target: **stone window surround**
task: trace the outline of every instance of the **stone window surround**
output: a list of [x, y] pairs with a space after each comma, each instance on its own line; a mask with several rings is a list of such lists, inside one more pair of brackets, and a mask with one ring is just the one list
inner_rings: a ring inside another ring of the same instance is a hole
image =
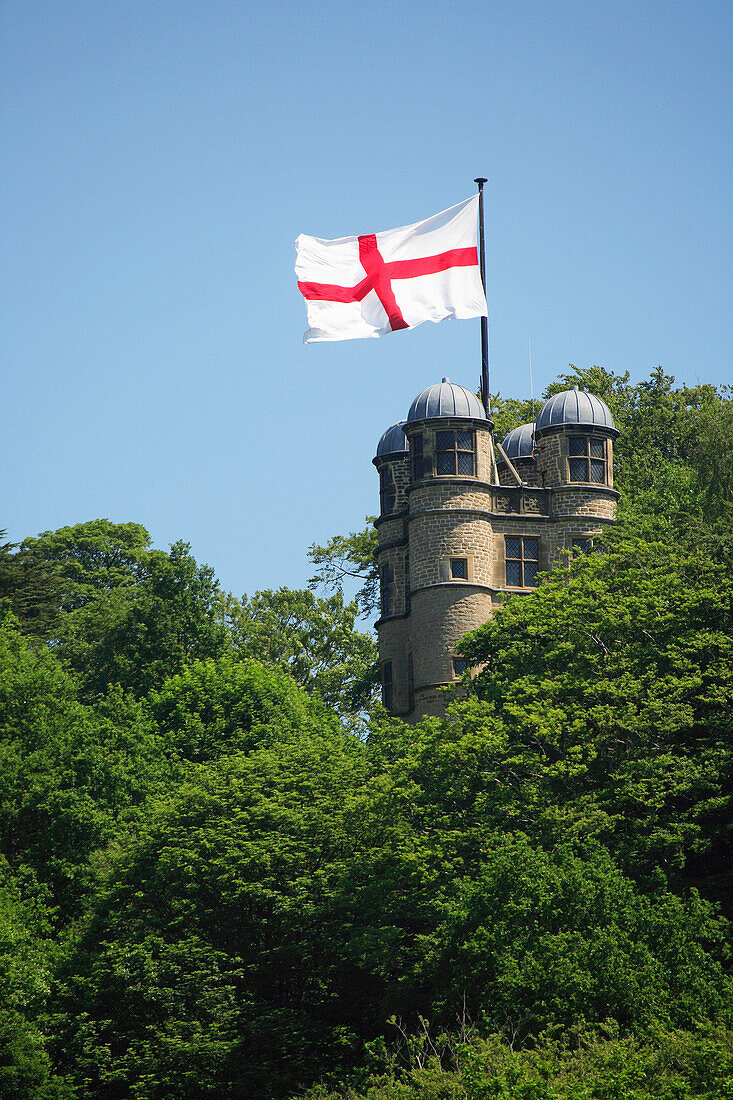
[[[474, 582], [474, 555], [462, 551], [448, 554], [442, 557], [440, 561], [439, 568], [440, 580], [446, 582], [452, 582], [458, 584], [465, 584]], [[452, 560], [465, 561], [467, 576], [462, 578], [453, 576], [451, 566]]]
[[[479, 456], [478, 431], [489, 432], [491, 426], [489, 422], [473, 419], [446, 416], [414, 422], [406, 431], [410, 460], [411, 481], [413, 485], [429, 479], [458, 479], [463, 478], [473, 481], [478, 480]], [[446, 431], [459, 432], [470, 432], [472, 436], [473, 474], [440, 474], [436, 473], [437, 457], [436, 433]], [[418, 468], [422, 476], [417, 476], [416, 461], [420, 464]]]
[[391, 515], [395, 512], [396, 490], [393, 473], [388, 464], [385, 464], [379, 468], [380, 486], [380, 516], [386, 516]]
[[[454, 429], [437, 429], [433, 434], [435, 477], [476, 477], [476, 433], [470, 429]], [[445, 470], [440, 469], [446, 462], [454, 468]], [[464, 469], [470, 457], [471, 471]], [[464, 468], [461, 470], [462, 460]]]
[[[504, 533], [503, 537], [504, 549], [504, 573], [506, 588], [514, 590], [521, 590], [537, 588], [536, 573], [543, 571], [541, 566], [543, 547], [540, 537], [535, 533], [519, 532]], [[519, 562], [522, 581], [524, 581], [525, 562], [535, 566], [535, 579], [534, 584], [511, 584], [508, 579], [509, 566]], [[526, 557], [524, 544], [525, 539], [535, 541], [537, 545], [537, 557]], [[520, 541], [520, 556], [507, 554], [507, 543], [509, 539]]]
[[453, 656], [452, 661], [452, 670], [454, 679], [459, 680], [466, 671], [468, 666], [466, 661], [464, 658]]
[[[574, 429], [566, 428], [561, 437], [562, 441], [561, 445], [566, 477], [569, 485], [591, 485], [596, 488], [610, 486], [609, 471], [609, 455], [608, 438], [597, 432], [583, 430], [582, 425]], [[590, 464], [590, 442], [601, 442], [603, 449], [604, 477], [603, 482], [597, 482], [585, 480], [575, 480], [571, 478], [571, 458], [581, 458]], [[570, 438], [583, 438], [586, 442], [586, 450], [585, 455], [570, 455]]]
[[392, 563], [387, 562], [380, 565], [379, 575], [380, 583], [380, 609], [382, 618], [389, 617], [393, 609], [395, 592], [394, 589], [394, 569]]
[[383, 704], [387, 710], [392, 711], [394, 702], [394, 685], [393, 664], [392, 660], [387, 660], [382, 665], [381, 671]]

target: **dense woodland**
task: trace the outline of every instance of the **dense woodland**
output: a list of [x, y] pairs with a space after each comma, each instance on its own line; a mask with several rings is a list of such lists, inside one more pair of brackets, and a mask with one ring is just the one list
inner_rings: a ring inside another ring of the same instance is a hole
[[[575, 383], [605, 399], [622, 431], [615, 450], [620, 522], [591, 553], [567, 561], [461, 644], [477, 674], [456, 693], [448, 717], [407, 728], [378, 704], [375, 645], [358, 618], [374, 609], [373, 530], [342, 535], [310, 551], [315, 573], [311, 589], [228, 596], [183, 543], [154, 550], [143, 526], [96, 519], [0, 548], [0, 1096], [21, 1100], [275, 1100], [306, 1096], [311, 1100], [673, 1100], [733, 1098], [733, 1039], [730, 924], [733, 913], [733, 534], [733, 394], [709, 386], [679, 387], [659, 369], [640, 384], [595, 367], [562, 376], [547, 395]], [[496, 397], [497, 432], [533, 418], [529, 403]], [[340, 584], [351, 575], [362, 585], [356, 602], [346, 602]]]

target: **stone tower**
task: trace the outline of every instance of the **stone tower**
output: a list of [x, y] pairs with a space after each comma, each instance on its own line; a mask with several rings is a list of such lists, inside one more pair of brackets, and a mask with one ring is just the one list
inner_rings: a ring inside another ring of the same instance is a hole
[[483, 623], [508, 595], [535, 588], [538, 574], [560, 560], [564, 552], [586, 552], [603, 525], [613, 521], [618, 495], [612, 487], [613, 438], [618, 434], [607, 406], [593, 395], [574, 389], [556, 395], [543, 406], [535, 422], [511, 431], [502, 444], [506, 458], [494, 463], [491, 422], [475, 393], [444, 378], [414, 399], [406, 419], [391, 426], [380, 439], [374, 463], [381, 477], [377, 559], [382, 610], [377, 625], [384, 706], [409, 721], [445, 711], [445, 686], [455, 682], [466, 668], [454, 651], [460, 637]]

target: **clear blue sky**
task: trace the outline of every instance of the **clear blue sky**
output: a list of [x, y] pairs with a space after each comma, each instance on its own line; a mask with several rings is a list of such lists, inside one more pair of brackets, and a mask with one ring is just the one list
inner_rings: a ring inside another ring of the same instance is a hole
[[300, 231], [328, 237], [387, 229], [428, 216], [472, 194], [474, 175], [486, 175], [487, 287], [490, 314], [493, 387], [508, 395], [528, 396], [527, 341], [531, 336], [536, 393], [572, 362], [645, 376], [658, 363], [682, 381], [731, 382], [731, 50], [733, 6], [724, 2], [555, 2], [551, 0], [284, 2], [3, 0], [0, 10], [0, 78], [3, 102], [2, 199], [3, 488], [0, 521], [13, 539], [99, 516], [145, 524], [159, 547], [183, 537], [235, 594], [278, 585], [301, 586], [308, 578], [307, 544], [359, 527], [377, 502], [377, 478], [370, 461], [381, 430], [404, 415], [413, 396], [443, 375], [475, 387], [478, 376], [478, 322], [444, 322], [374, 340], [304, 346], [305, 310], [293, 276], [294, 240]]

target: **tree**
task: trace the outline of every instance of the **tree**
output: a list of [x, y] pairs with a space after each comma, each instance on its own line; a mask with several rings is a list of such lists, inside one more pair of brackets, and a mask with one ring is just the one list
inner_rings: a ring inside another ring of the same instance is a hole
[[503, 398], [500, 393], [491, 396], [491, 418], [494, 423], [496, 438], [501, 441], [514, 428], [533, 421], [542, 402], [534, 402], [530, 400], [520, 400], [512, 398]]
[[116, 684], [140, 698], [195, 660], [217, 659], [226, 649], [226, 632], [220, 620], [218, 583], [209, 567], [198, 565], [190, 553], [188, 544], [180, 542], [172, 546], [169, 554], [159, 551], [146, 551], [135, 586], [117, 585], [101, 592], [97, 597], [66, 615], [59, 651], [78, 673], [87, 699], [105, 694], [111, 685]]
[[140, 580], [141, 568], [148, 559], [152, 542], [146, 528], [134, 523], [115, 524], [106, 519], [99, 519], [42, 533], [38, 536], [26, 538], [22, 544], [22, 550], [33, 555], [34, 559], [54, 567], [58, 577], [62, 578], [63, 592], [62, 611], [67, 612], [83, 607], [103, 593], [136, 586]]
[[711, 906], [693, 895], [687, 902], [668, 892], [662, 875], [647, 885], [648, 894], [642, 894], [619, 871], [608, 852], [599, 845], [558, 845], [549, 853], [530, 845], [524, 837], [496, 839], [489, 849], [478, 874], [457, 878], [440, 899], [441, 916], [431, 934], [421, 937], [415, 980], [418, 988], [429, 986], [432, 996], [423, 1013], [438, 1024], [449, 1027], [462, 1011], [496, 1030], [509, 1025], [518, 1040], [552, 1029], [572, 1030], [581, 1019], [595, 1026], [613, 1018], [623, 1029], [642, 1031], [654, 1025], [691, 1027], [700, 1018], [725, 1020], [731, 988], [721, 965], [728, 924], [715, 917]]
[[377, 649], [373, 638], [355, 629], [357, 602], [345, 603], [340, 590], [325, 599], [319, 599], [309, 591], [282, 588], [276, 591], [266, 590], [239, 601], [229, 596], [225, 604], [225, 619], [235, 654], [240, 658], [250, 658], [286, 672], [310, 694], [319, 695], [341, 715], [353, 719], [374, 699], [378, 680]]
[[607, 537], [604, 553], [584, 557], [555, 572], [530, 596], [510, 600], [498, 614], [461, 644], [468, 661], [482, 668], [473, 683], [473, 692], [485, 703], [487, 721], [497, 723], [503, 740], [500, 749], [525, 800], [533, 791], [535, 827], [594, 834], [604, 839], [633, 873], [643, 876], [656, 866], [718, 876], [731, 858], [730, 810], [733, 785], [732, 721], [729, 701], [733, 683], [733, 584], [727, 563], [713, 561], [708, 554], [628, 536], [622, 530]]
[[[63, 596], [63, 586], [57, 568], [36, 555], [31, 549], [22, 549], [16, 544], [7, 542], [0, 545], [0, 613], [8, 609], [16, 618], [22, 631], [45, 639], [54, 636], [57, 629]], [[7, 533], [0, 530], [0, 540]]]
[[197, 763], [208, 763], [224, 756], [252, 750], [274, 742], [288, 739], [307, 730], [320, 734], [338, 729], [336, 719], [318, 700], [312, 700], [289, 676], [249, 659], [239, 660], [226, 656], [216, 661], [196, 662], [168, 681], [148, 698], [148, 706], [168, 752], [179, 758]]
[[307, 728], [302, 736], [197, 769], [170, 804], [157, 807], [98, 898], [92, 920], [70, 958], [54, 1020], [57, 1055], [85, 1098], [136, 1095], [142, 1100], [197, 1100], [204, 1097], [270, 1100], [359, 1054], [358, 1027], [366, 1010], [373, 1011], [372, 986], [345, 954], [336, 913], [332, 913], [334, 884], [353, 844], [345, 821], [351, 794], [364, 780], [364, 749], [356, 739], [341, 735], [322, 737]]
[[375, 560], [378, 538], [373, 523], [375, 517], [367, 516], [367, 526], [362, 531], [333, 537], [324, 547], [314, 544], [309, 548], [308, 555], [313, 564], [321, 567], [309, 582], [311, 589], [321, 587], [328, 597], [339, 590], [345, 578], [352, 578], [362, 582], [356, 597], [360, 614], [365, 616], [379, 611], [379, 580]]
[[42, 883], [49, 885], [61, 924], [77, 914], [95, 876], [94, 862], [103, 859], [104, 850], [133, 822], [146, 798], [173, 782], [173, 771], [143, 709], [116, 690], [93, 709], [78, 702], [76, 682], [54, 653], [35, 645], [20, 633], [12, 619], [8, 618], [0, 627], [0, 851], [16, 873], [30, 866]]
[[71, 1091], [60, 1078], [53, 1076], [38, 1018], [47, 1001], [52, 979], [51, 923], [43, 895], [32, 875], [14, 876], [5, 860], [0, 857], [0, 1098], [6, 1100], [71, 1100]]

